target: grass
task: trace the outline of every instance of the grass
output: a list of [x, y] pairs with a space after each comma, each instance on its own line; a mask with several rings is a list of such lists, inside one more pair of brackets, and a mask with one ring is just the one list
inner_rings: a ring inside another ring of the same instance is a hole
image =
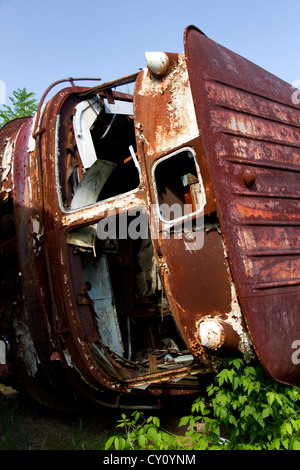
[[74, 414], [56, 411], [45, 408], [29, 400], [25, 397], [21, 397], [16, 393], [14, 397], [5, 395], [0, 391], [0, 450], [103, 450], [109, 432], [110, 433], [115, 424], [115, 420], [105, 410], [98, 413], [92, 412], [86, 412], [79, 414]]
[[[103, 450], [108, 437], [114, 433], [117, 420], [120, 419], [122, 411], [102, 408], [92, 408], [84, 412], [76, 413], [57, 411], [42, 406], [16, 391], [10, 387], [0, 384], [0, 450]], [[160, 415], [164, 428], [173, 432], [178, 432], [178, 425], [180, 418], [185, 411], [190, 410], [192, 399], [185, 398], [181, 403], [180, 407], [172, 405], [161, 410]]]

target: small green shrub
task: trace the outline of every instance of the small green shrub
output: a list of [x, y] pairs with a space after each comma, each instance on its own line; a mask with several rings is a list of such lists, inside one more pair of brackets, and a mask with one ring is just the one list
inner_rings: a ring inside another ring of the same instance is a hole
[[[192, 404], [191, 415], [182, 417], [178, 426], [188, 426], [184, 436], [175, 435], [162, 429], [159, 418], [150, 416], [146, 419], [143, 413], [137, 411], [131, 414], [130, 419], [123, 413], [116, 427], [117, 432], [106, 441], [105, 449], [114, 448], [118, 450], [145, 450], [204, 450], [208, 449], [237, 450], [300, 450], [300, 388], [296, 386], [286, 386], [276, 383], [267, 376], [261, 366], [246, 365], [241, 359], [230, 359], [227, 366], [216, 377], [216, 382], [207, 387], [205, 396], [199, 398]], [[199, 432], [197, 423], [204, 425], [205, 432]]]

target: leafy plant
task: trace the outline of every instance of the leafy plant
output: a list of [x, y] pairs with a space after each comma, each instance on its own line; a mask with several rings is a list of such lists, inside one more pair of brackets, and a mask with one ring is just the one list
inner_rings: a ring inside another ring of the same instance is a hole
[[160, 428], [160, 419], [157, 417], [151, 417], [145, 418], [144, 413], [136, 411], [131, 414], [131, 419], [127, 418], [126, 414], [122, 414], [122, 419], [119, 420], [116, 429], [120, 428], [124, 428], [124, 433], [118, 433], [111, 436], [107, 441], [105, 445], [105, 450], [109, 449], [113, 445], [116, 450], [133, 450], [140, 449], [155, 450], [180, 449], [184, 442], [184, 438], [172, 434]]
[[207, 438], [210, 442], [212, 448], [219, 447], [218, 440], [222, 429], [226, 431], [227, 440], [223, 443], [222, 448], [233, 449], [285, 449], [289, 450], [300, 449], [300, 390], [298, 386], [290, 387], [276, 383], [266, 375], [261, 366], [254, 367], [243, 363], [240, 359], [234, 359], [229, 361], [230, 368], [223, 369], [217, 376], [218, 385], [211, 384], [207, 389], [207, 397], [210, 401], [209, 406], [211, 413], [207, 416], [203, 416], [203, 411], [207, 410], [205, 399], [200, 397], [193, 405], [192, 411], [202, 412]]
[[[160, 428], [160, 420], [156, 417], [145, 418], [144, 414], [136, 411], [128, 418], [124, 413], [116, 426], [117, 431], [123, 429], [123, 433], [117, 432], [107, 440], [105, 448], [130, 449], [185, 450], [189, 449], [198, 450], [210, 449], [247, 450], [300, 450], [300, 390], [298, 386], [291, 387], [278, 384], [268, 377], [260, 365], [256, 366], [246, 364], [239, 358], [228, 360], [228, 367], [224, 368], [216, 377], [216, 382], [207, 387], [205, 397], [200, 397], [192, 404], [191, 415], [182, 417], [178, 426], [188, 426], [184, 436], [174, 435]], [[204, 432], [199, 432], [199, 422], [204, 426]]]
[[36, 93], [28, 92], [25, 87], [21, 89], [19, 88], [15, 91], [13, 91], [13, 97], [9, 97], [12, 104], [11, 106], [3, 105], [3, 109], [0, 112], [0, 128], [5, 124], [12, 120], [16, 118], [30, 116], [34, 114], [37, 109], [37, 102], [34, 97]]

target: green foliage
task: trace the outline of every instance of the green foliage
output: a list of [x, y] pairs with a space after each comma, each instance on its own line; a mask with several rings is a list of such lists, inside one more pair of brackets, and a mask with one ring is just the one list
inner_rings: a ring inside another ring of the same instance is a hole
[[34, 114], [37, 109], [37, 103], [34, 97], [36, 93], [28, 92], [25, 87], [22, 89], [18, 88], [17, 90], [13, 92], [13, 97], [9, 97], [12, 104], [11, 106], [3, 105], [3, 109], [0, 112], [0, 128], [5, 124], [12, 120], [16, 118], [30, 116]]
[[105, 450], [106, 450], [112, 447], [117, 450], [134, 450], [138, 449], [157, 450], [180, 449], [183, 443], [184, 438], [173, 435], [170, 433], [165, 431], [160, 428], [160, 421], [158, 417], [151, 417], [145, 418], [144, 413], [136, 411], [131, 414], [131, 419], [127, 418], [125, 414], [122, 414], [122, 419], [119, 420], [116, 429], [120, 428], [124, 428], [124, 433], [116, 433], [108, 439], [105, 445]]
[[[216, 382], [207, 387], [206, 396], [198, 398], [193, 404], [191, 410], [191, 415], [182, 417], [178, 426], [188, 426], [184, 436], [175, 435], [161, 429], [160, 420], [156, 417], [145, 418], [144, 414], [136, 411], [128, 418], [124, 413], [116, 426], [117, 431], [122, 429], [123, 433], [117, 432], [107, 440], [105, 449], [114, 448], [120, 450], [138, 449], [173, 450], [203, 450], [207, 449], [238, 450], [300, 450], [300, 388], [280, 385], [269, 378], [260, 366], [247, 365], [241, 359], [230, 359], [227, 366], [216, 377]], [[199, 422], [204, 426], [204, 432], [199, 432]]]

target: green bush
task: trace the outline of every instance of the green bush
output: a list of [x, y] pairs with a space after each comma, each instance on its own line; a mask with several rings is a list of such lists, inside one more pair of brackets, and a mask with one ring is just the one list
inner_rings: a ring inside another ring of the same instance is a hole
[[[190, 415], [181, 418], [179, 426], [187, 426], [187, 430], [183, 436], [173, 434], [162, 429], [159, 418], [153, 416], [146, 418], [143, 412], [134, 411], [129, 419], [124, 413], [116, 426], [116, 433], [107, 440], [105, 449], [113, 448], [119, 450], [206, 450], [220, 449], [225, 450], [300, 450], [300, 388], [296, 386], [291, 387], [278, 384], [268, 377], [260, 365], [254, 366], [245, 364], [241, 359], [230, 359], [227, 367], [222, 369], [216, 377], [216, 381], [207, 387], [205, 396], [200, 397], [193, 403]], [[198, 423], [202, 423], [205, 431], [200, 433]]]

